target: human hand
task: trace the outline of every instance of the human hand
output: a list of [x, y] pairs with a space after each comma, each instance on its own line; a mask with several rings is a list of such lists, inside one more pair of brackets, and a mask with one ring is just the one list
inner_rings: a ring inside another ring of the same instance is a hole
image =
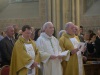
[[62, 59], [62, 56], [60, 55], [56, 56], [59, 58], [57, 59]]
[[87, 47], [85, 46], [82, 51], [84, 53], [85, 52]]
[[51, 54], [50, 59], [56, 59], [58, 57], [54, 55], [52, 55]]
[[71, 54], [74, 54], [78, 52], [79, 51], [76, 47], [76, 49], [71, 50]]
[[36, 62], [34, 62], [31, 66], [32, 70], [34, 67], [37, 67], [38, 63]]

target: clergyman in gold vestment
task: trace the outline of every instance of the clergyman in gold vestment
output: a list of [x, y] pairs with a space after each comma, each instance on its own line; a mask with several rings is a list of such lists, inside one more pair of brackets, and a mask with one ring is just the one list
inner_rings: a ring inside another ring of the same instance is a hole
[[37, 49], [34, 41], [30, 39], [31, 33], [31, 27], [28, 25], [24, 25], [22, 28], [22, 36], [19, 37], [19, 38], [16, 42], [13, 49], [11, 61], [10, 70], [10, 75], [37, 75], [38, 74], [37, 71], [36, 67], [37, 67], [40, 60], [39, 61], [39, 56], [38, 49]]
[[68, 22], [66, 25], [65, 29], [66, 31], [66, 33], [63, 33], [62, 37], [59, 39], [60, 45], [63, 51], [68, 50], [70, 50], [71, 55], [69, 59], [69, 61], [65, 61], [65, 60], [62, 61], [63, 71], [63, 75], [85, 75], [84, 70], [82, 58], [82, 52], [78, 50], [78, 47], [77, 49], [79, 42], [78, 36], [77, 38], [74, 34], [75, 34], [75, 30], [74, 32], [75, 28], [74, 30], [75, 26], [72, 22]]

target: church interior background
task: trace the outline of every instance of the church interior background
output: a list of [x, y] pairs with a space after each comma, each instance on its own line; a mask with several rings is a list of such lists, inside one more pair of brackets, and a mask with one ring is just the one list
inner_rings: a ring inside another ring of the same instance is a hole
[[40, 28], [46, 21], [52, 21], [55, 27], [56, 33], [57, 33], [62, 29], [64, 29], [65, 22], [66, 23], [70, 21], [74, 23], [76, 25], [80, 26], [80, 25], [84, 27], [84, 30], [93, 29], [95, 32], [98, 29], [100, 29], [100, 0], [0, 0], [0, 31], [4, 30], [5, 27], [10, 24], [18, 24], [20, 28], [24, 25], [27, 24], [32, 26], [36, 28]]
[[[43, 24], [47, 21], [49, 21], [53, 22], [54, 26], [55, 26], [55, 30], [56, 34], [57, 36], [57, 34], [60, 30], [64, 29], [65, 24], [68, 22], [72, 22], [76, 25], [78, 26], [82, 26], [84, 27], [84, 31], [86, 31], [90, 29], [94, 31], [95, 33], [99, 28], [100, 30], [100, 0], [0, 0], [0, 31], [4, 31], [6, 26], [10, 24], [15, 24], [19, 25], [20, 29], [23, 25], [30, 25], [34, 27], [35, 28], [41, 28]], [[95, 64], [96, 65], [84, 65], [85, 67], [86, 75], [100, 75], [100, 63], [99, 66]]]

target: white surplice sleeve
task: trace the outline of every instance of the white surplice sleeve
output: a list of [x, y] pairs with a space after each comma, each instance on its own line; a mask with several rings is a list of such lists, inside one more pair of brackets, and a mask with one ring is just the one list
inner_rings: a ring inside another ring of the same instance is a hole
[[44, 42], [46, 42], [42, 39], [38, 39], [37, 42], [37, 46], [39, 50], [42, 62], [45, 63], [48, 61], [51, 55], [52, 54], [50, 54], [45, 51], [46, 49], [46, 47], [44, 46], [46, 46]]

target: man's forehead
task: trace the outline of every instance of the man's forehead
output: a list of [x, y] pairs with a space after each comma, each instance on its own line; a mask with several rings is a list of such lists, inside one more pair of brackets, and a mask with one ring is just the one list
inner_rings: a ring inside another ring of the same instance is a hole
[[32, 31], [31, 30], [27, 30], [22, 33], [32, 33]]
[[50, 24], [46, 27], [54, 27], [53, 24]]
[[11, 30], [15, 30], [14, 29], [13, 27], [9, 27], [7, 30], [7, 31]]
[[71, 27], [71, 28], [76, 26], [74, 24], [70, 24], [69, 27]]
[[26, 28], [25, 32], [26, 31], [33, 31], [30, 29]]

